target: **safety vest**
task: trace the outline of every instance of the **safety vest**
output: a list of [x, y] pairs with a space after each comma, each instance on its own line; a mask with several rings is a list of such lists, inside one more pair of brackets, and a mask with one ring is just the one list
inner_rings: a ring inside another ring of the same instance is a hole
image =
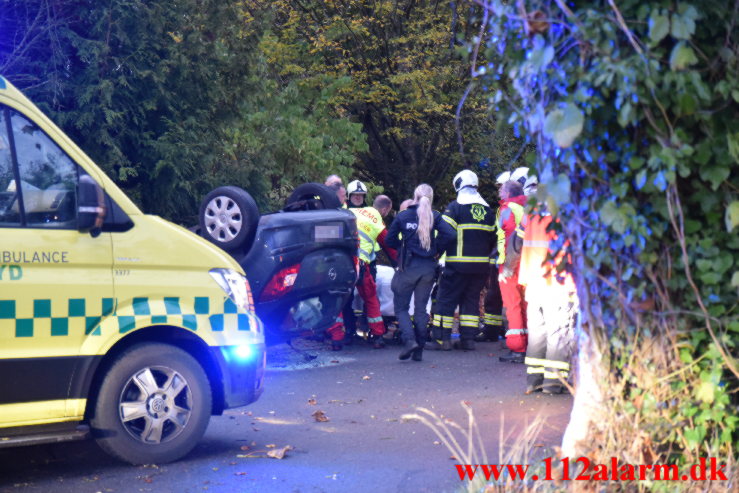
[[505, 261], [506, 240], [508, 239], [503, 228], [503, 223], [506, 219], [501, 217], [501, 211], [505, 206], [513, 214], [516, 227], [519, 226], [524, 215], [524, 207], [518, 203], [509, 201], [499, 209], [496, 216], [497, 234], [497, 244], [498, 258], [496, 263], [501, 266]]
[[377, 236], [386, 228], [381, 215], [374, 207], [365, 207], [363, 208], [350, 208], [349, 210], [355, 214], [357, 222], [357, 228], [360, 240], [358, 254], [361, 260], [368, 263], [373, 261]]
[[[552, 264], [547, 262], [550, 242], [556, 238], [556, 232], [547, 230], [552, 221], [551, 215], [547, 213], [542, 216], [526, 216], [519, 225], [516, 234], [523, 237], [523, 243], [518, 278], [518, 283], [527, 287], [527, 294], [538, 288], [549, 289], [560, 286], [565, 292], [575, 292], [575, 287], [571, 276], [567, 271], [556, 275], [556, 267], [562, 259], [564, 252], [560, 251], [555, 258]], [[555, 276], [562, 279], [556, 280]]]
[[442, 219], [452, 226], [457, 232], [457, 239], [447, 250], [446, 265], [452, 267], [460, 272], [469, 273], [487, 272], [485, 265], [489, 263], [490, 253], [495, 243], [494, 238], [495, 218], [490, 207], [479, 204], [467, 204], [463, 205], [453, 200], [442, 215]]

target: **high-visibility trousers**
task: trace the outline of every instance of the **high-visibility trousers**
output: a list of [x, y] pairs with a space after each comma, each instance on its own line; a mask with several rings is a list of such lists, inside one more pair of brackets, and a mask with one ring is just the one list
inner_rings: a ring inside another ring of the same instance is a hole
[[360, 279], [356, 286], [358, 292], [364, 303], [364, 307], [367, 318], [369, 328], [372, 335], [377, 336], [383, 335], [386, 331], [385, 325], [381, 314], [380, 303], [377, 294], [376, 284], [374, 278], [371, 273], [369, 264], [361, 263], [359, 268], [364, 270], [360, 275]]
[[549, 386], [557, 387], [561, 385], [560, 378], [566, 380], [569, 375], [571, 358], [574, 345], [574, 329], [577, 322], [579, 307], [576, 296], [569, 297], [555, 296], [547, 297], [545, 292], [533, 296], [528, 295], [528, 346], [526, 352], [525, 363], [527, 367], [527, 385], [534, 387]]
[[505, 334], [506, 340], [506, 344], [511, 351], [518, 352], [522, 352], [526, 351], [527, 343], [527, 328], [526, 305], [524, 297], [524, 287], [518, 284], [518, 275], [515, 274], [504, 280], [500, 280], [499, 285], [503, 303], [506, 311], [506, 318], [508, 323], [508, 327]]
[[479, 331], [480, 295], [488, 276], [488, 272], [476, 273], [460, 273], [446, 266], [439, 280], [439, 288], [433, 322], [434, 337], [438, 339], [450, 335], [453, 327], [455, 310], [459, 305], [459, 331], [461, 339], [473, 339]]

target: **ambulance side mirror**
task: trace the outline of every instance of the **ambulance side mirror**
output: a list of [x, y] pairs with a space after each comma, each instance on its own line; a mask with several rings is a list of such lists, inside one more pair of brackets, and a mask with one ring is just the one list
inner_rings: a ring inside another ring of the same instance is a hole
[[78, 231], [82, 233], [89, 232], [92, 237], [97, 237], [100, 233], [105, 214], [104, 194], [102, 188], [88, 175], [81, 175], [79, 181], [77, 188], [77, 202], [78, 208], [77, 213]]

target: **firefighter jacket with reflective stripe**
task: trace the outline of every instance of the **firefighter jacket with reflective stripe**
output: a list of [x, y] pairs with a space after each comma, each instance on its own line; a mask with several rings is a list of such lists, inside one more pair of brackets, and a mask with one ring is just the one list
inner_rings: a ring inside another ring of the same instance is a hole
[[396, 251], [384, 245], [384, 240], [387, 233], [381, 214], [373, 207], [365, 207], [363, 208], [350, 208], [349, 210], [356, 215], [357, 223], [357, 228], [360, 241], [358, 255], [363, 262], [370, 263], [374, 258], [375, 244], [378, 243], [385, 249], [389, 257], [394, 261], [397, 257]]
[[495, 217], [490, 207], [476, 203], [463, 205], [454, 200], [447, 207], [442, 217], [457, 232], [457, 239], [447, 249], [446, 265], [461, 273], [474, 273], [487, 272], [485, 265], [489, 263], [490, 254], [495, 245]]
[[560, 263], [565, 253], [561, 250], [556, 256], [553, 262], [547, 261], [549, 250], [550, 241], [556, 238], [556, 232], [547, 230], [552, 221], [552, 217], [547, 212], [547, 215], [529, 215], [525, 217], [519, 226], [519, 231], [524, 230], [523, 242], [518, 279], [518, 283], [527, 287], [527, 299], [531, 293], [544, 291], [550, 295], [574, 293], [575, 287], [571, 274], [565, 271], [558, 274], [555, 267]]
[[501, 200], [496, 220], [497, 228], [497, 249], [498, 253], [497, 264], [503, 264], [505, 261], [505, 252], [507, 240], [514, 234], [524, 215], [524, 206], [526, 203], [527, 197], [523, 195], [506, 200]]

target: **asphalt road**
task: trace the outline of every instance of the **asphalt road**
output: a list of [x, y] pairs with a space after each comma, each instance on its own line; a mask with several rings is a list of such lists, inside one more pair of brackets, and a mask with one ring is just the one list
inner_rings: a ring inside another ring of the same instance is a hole
[[[572, 400], [570, 396], [524, 395], [525, 366], [501, 363], [496, 358], [503, 353], [498, 343], [479, 343], [477, 351], [425, 352], [423, 363], [397, 360], [398, 345], [376, 351], [363, 342], [334, 353], [321, 344], [300, 340], [298, 352], [285, 345], [271, 347], [265, 393], [257, 403], [212, 418], [205, 436], [190, 455], [174, 464], [133, 467], [113, 461], [91, 441], [0, 450], [0, 493], [11, 492], [239, 492], [434, 492], [457, 491], [462, 485], [452, 455], [430, 428], [419, 422], [401, 419], [421, 406], [467, 429], [467, 413], [459, 402], [466, 401], [472, 410], [489, 463], [496, 463], [500, 453], [509, 453], [518, 442], [546, 457], [559, 442], [569, 416]], [[520, 438], [525, 427], [538, 419], [543, 425], [537, 437], [525, 441]], [[279, 455], [288, 446], [283, 459], [269, 457], [268, 453]], [[457, 433], [458, 440], [466, 446], [467, 440]]]

